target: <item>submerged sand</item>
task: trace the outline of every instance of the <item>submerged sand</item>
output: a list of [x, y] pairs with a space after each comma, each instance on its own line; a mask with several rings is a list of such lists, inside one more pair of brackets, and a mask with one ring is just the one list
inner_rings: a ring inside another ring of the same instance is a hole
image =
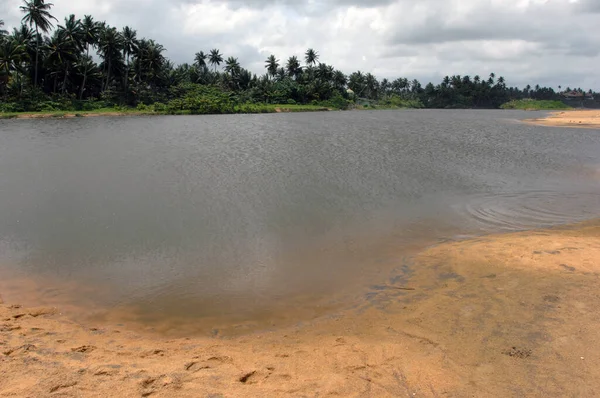
[[466, 241], [445, 243], [426, 250], [414, 258], [408, 279], [395, 277], [373, 290], [358, 308], [292, 328], [231, 338], [190, 337], [166, 341], [161, 335], [143, 335], [109, 324], [96, 329], [67, 320], [56, 308], [23, 308], [8, 302], [0, 306], [0, 396], [161, 397], [371, 396], [376, 397], [501, 397], [600, 396], [600, 253], [600, 222], [547, 230], [490, 236]]
[[539, 125], [559, 127], [593, 128], [600, 128], [600, 110], [574, 110], [568, 111], [554, 112], [544, 118], [532, 119], [526, 120], [526, 122]]

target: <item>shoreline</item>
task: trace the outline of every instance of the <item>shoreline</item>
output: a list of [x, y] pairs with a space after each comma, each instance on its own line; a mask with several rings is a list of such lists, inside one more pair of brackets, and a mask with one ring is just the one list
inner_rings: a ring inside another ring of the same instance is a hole
[[578, 110], [560, 111], [552, 112], [547, 116], [543, 118], [529, 119], [524, 120], [525, 123], [534, 125], [554, 127], [573, 128], [581, 128], [600, 129], [600, 109], [596, 110]]
[[[0, 113], [0, 120], [7, 119], [44, 119], [48, 118], [65, 119], [84, 117], [129, 116], [160, 116], [183, 115], [197, 116], [202, 115], [212, 115], [210, 114], [194, 114], [189, 112], [173, 113], [149, 110], [138, 110], [134, 108], [124, 110], [114, 109], [110, 109], [95, 111], [59, 111], [37, 112], [18, 112]], [[253, 114], [276, 113], [309, 112], [321, 112], [334, 111], [338, 109], [312, 105], [292, 105], [273, 104], [271, 105], [265, 105], [257, 106], [254, 111], [246, 109], [224, 114]]]
[[47, 396], [60, 393], [64, 396], [204, 396], [300, 396], [304, 395], [461, 397], [593, 395], [600, 387], [600, 332], [597, 327], [600, 279], [600, 220], [562, 227], [488, 236], [432, 246], [413, 257], [413, 272], [401, 287], [394, 277], [367, 296], [361, 307], [308, 322], [303, 325], [229, 338], [187, 337], [178, 339], [141, 335], [116, 325], [87, 326], [68, 320], [55, 308], [27, 308], [0, 301], [0, 372], [7, 377], [0, 378], [0, 396]]

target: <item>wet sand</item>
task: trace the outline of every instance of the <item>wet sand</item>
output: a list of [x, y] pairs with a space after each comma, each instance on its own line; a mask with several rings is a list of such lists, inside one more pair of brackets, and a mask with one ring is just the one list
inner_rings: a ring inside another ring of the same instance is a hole
[[571, 111], [566, 111], [554, 112], [545, 118], [531, 119], [525, 121], [528, 123], [539, 125], [559, 127], [593, 128], [596, 129], [600, 128], [600, 110], [573, 110]]
[[0, 306], [0, 396], [171, 397], [357, 396], [388, 397], [497, 397], [600, 396], [600, 296], [600, 221], [568, 227], [492, 236], [434, 246], [413, 257], [409, 269], [401, 264], [389, 280], [373, 288], [359, 307], [299, 326], [229, 338], [193, 337], [167, 340], [159, 335], [143, 335], [115, 325], [84, 325], [73, 322], [53, 308], [23, 308], [11, 302]]

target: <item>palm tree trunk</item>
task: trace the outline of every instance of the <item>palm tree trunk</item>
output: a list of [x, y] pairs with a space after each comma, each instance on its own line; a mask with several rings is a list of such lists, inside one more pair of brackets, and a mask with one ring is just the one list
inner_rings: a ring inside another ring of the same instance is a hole
[[[87, 64], [84, 70], [84, 73], [82, 85], [80, 91], [79, 100], [82, 100], [82, 98], [85, 86], [87, 75]], [[89, 43], [87, 43], [86, 56], [86, 58], [89, 57]]]
[[63, 95], [65, 94], [66, 90], [66, 86], [68, 74], [68, 63], [66, 63], [65, 66], [65, 75], [63, 80], [62, 91]]
[[85, 69], [83, 80], [80, 91], [79, 99], [82, 100], [83, 95], [85, 87], [87, 75], [87, 67], [86, 70]]
[[125, 83], [125, 96], [126, 104], [128, 101], [128, 86], [129, 68], [129, 55], [130, 54], [126, 53], [126, 64]]
[[108, 58], [107, 71], [107, 78], [106, 80], [105, 91], [108, 89], [110, 81], [111, 62], [111, 60], [110, 55]]
[[37, 24], [36, 25], [36, 57], [35, 62], [34, 87], [37, 86], [38, 76], [38, 69], [39, 49], [39, 32]]

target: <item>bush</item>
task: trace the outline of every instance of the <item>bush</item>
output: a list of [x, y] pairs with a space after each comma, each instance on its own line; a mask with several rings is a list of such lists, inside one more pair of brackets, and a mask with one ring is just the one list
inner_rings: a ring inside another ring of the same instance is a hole
[[509, 109], [532, 110], [553, 110], [570, 109], [571, 107], [567, 105], [560, 101], [546, 100], [542, 100], [525, 99], [521, 100], [513, 100], [504, 104], [499, 107], [502, 109]]
[[287, 104], [290, 105], [295, 105], [298, 103], [295, 100], [290, 98], [290, 99], [287, 100]]
[[347, 110], [352, 103], [352, 101], [348, 100], [338, 93], [327, 101], [321, 101], [320, 105], [325, 107], [343, 110]]
[[399, 96], [394, 94], [385, 98], [380, 103], [385, 106], [389, 106], [401, 108], [423, 108], [424, 106], [420, 100], [416, 99], [404, 99]]
[[154, 112], [163, 113], [167, 111], [167, 106], [164, 104], [159, 102], [155, 102], [152, 107]]

